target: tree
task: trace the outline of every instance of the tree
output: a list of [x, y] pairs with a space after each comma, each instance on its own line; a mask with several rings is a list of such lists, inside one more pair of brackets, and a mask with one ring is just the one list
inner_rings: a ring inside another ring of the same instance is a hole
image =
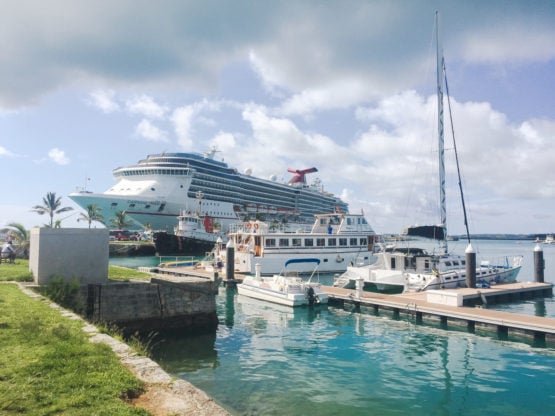
[[101, 222], [101, 224], [103, 220], [103, 216], [101, 214], [101, 209], [95, 204], [88, 204], [86, 208], [87, 212], [85, 213], [80, 213], [80, 217], [76, 220], [79, 222], [80, 221], [87, 221], [88, 223], [88, 228], [90, 229], [93, 221]]
[[28, 255], [30, 243], [30, 236], [29, 232], [22, 224], [13, 222], [8, 224], [2, 231], [8, 234], [8, 239], [12, 238], [16, 241], [18, 246], [21, 251], [22, 249], [22, 255], [24, 258], [28, 258]]
[[61, 207], [61, 197], [57, 198], [55, 192], [48, 192], [46, 196], [43, 199], [43, 205], [37, 205], [33, 207], [32, 211], [36, 211], [39, 215], [48, 214], [50, 217], [50, 222], [49, 227], [52, 228], [54, 227], [54, 215], [69, 211], [74, 209], [71, 207]]
[[12, 237], [20, 244], [26, 244], [29, 240], [29, 232], [22, 224], [13, 222], [8, 224], [5, 229], [1, 230], [7, 233]]
[[115, 217], [110, 219], [110, 223], [117, 229], [118, 229], [122, 230], [130, 227], [132, 221], [128, 220], [128, 219], [126, 215], [126, 211], [118, 211], [115, 213]]

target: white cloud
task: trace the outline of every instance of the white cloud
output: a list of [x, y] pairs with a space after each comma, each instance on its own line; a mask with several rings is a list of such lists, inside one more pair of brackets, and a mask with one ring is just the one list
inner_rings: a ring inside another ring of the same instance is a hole
[[151, 118], [160, 119], [164, 117], [169, 108], [156, 103], [152, 97], [145, 95], [140, 95], [142, 96], [135, 97], [126, 101], [126, 107], [130, 112], [142, 115], [146, 117]]
[[211, 141], [212, 145], [218, 150], [223, 152], [224, 154], [233, 150], [236, 146], [236, 142], [235, 138], [233, 134], [227, 132], [219, 131], [214, 137]]
[[9, 150], [2, 146], [0, 146], [0, 157], [5, 156], [11, 156], [13, 155]]
[[470, 62], [485, 63], [513, 63], [536, 62], [546, 62], [555, 59], [555, 45], [553, 41], [555, 37], [555, 30], [552, 26], [548, 28], [542, 27], [531, 27], [521, 22], [511, 22], [505, 26], [496, 26], [469, 34], [464, 41], [462, 52], [465, 59]]
[[68, 157], [66, 156], [64, 151], [57, 148], [52, 148], [48, 153], [48, 157], [57, 164], [61, 165], [65, 165], [69, 164], [70, 161]]
[[147, 119], [143, 119], [136, 127], [135, 132], [137, 135], [146, 139], [153, 142], [166, 142], [168, 141], [167, 137], [166, 132], [162, 130], [154, 125]]
[[178, 144], [182, 149], [189, 149], [193, 146], [192, 129], [192, 124], [195, 111], [193, 106], [184, 106], [174, 110], [171, 118], [177, 138]]
[[119, 104], [115, 100], [115, 90], [97, 90], [89, 93], [89, 103], [95, 107], [99, 109], [105, 113], [109, 113], [114, 112], [119, 110]]

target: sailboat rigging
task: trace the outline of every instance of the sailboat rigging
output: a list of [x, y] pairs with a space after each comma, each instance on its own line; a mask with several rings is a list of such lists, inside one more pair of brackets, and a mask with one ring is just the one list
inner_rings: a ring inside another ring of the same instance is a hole
[[[447, 222], [446, 207], [444, 129], [443, 87], [445, 82], [455, 153], [460, 192], [467, 237], [470, 246], [470, 236], [461, 178], [458, 156], [456, 147], [444, 56], [440, 46], [439, 27], [439, 13], [436, 12], [436, 46], [437, 74], [438, 136], [440, 220], [440, 225], [409, 227], [406, 232], [407, 235], [436, 239], [440, 241], [440, 254], [430, 254], [419, 248], [401, 248], [393, 247], [378, 253], [378, 261], [368, 266], [352, 266], [342, 275], [335, 279], [334, 286], [350, 288], [354, 287], [356, 281], [362, 280], [367, 284], [380, 291], [416, 291], [432, 289], [466, 287], [466, 260], [464, 256], [456, 255], [448, 252], [447, 241]], [[515, 256], [510, 264], [508, 257], [502, 262], [484, 262], [476, 268], [476, 277], [480, 285], [514, 282], [521, 268], [522, 256]]]

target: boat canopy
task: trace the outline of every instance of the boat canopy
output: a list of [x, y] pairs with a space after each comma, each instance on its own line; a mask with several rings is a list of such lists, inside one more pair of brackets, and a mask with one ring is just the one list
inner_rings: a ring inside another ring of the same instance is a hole
[[408, 227], [405, 231], [406, 236], [417, 236], [426, 238], [430, 239], [441, 240], [445, 240], [445, 228], [441, 225], [427, 225], [423, 226], [414, 226]]

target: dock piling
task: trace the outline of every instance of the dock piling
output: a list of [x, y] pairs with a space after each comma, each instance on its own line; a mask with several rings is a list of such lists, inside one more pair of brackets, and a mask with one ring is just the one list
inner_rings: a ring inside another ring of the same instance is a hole
[[466, 286], [469, 288], [476, 288], [476, 254], [471, 244], [468, 245], [465, 251], [466, 261]]
[[229, 239], [229, 240], [226, 246], [226, 280], [230, 281], [234, 281], [234, 266], [235, 262], [234, 257], [234, 246], [233, 239]]
[[543, 251], [538, 243], [534, 249], [534, 276], [535, 282], [540, 283], [544, 283], [544, 274], [545, 264], [543, 256]]

